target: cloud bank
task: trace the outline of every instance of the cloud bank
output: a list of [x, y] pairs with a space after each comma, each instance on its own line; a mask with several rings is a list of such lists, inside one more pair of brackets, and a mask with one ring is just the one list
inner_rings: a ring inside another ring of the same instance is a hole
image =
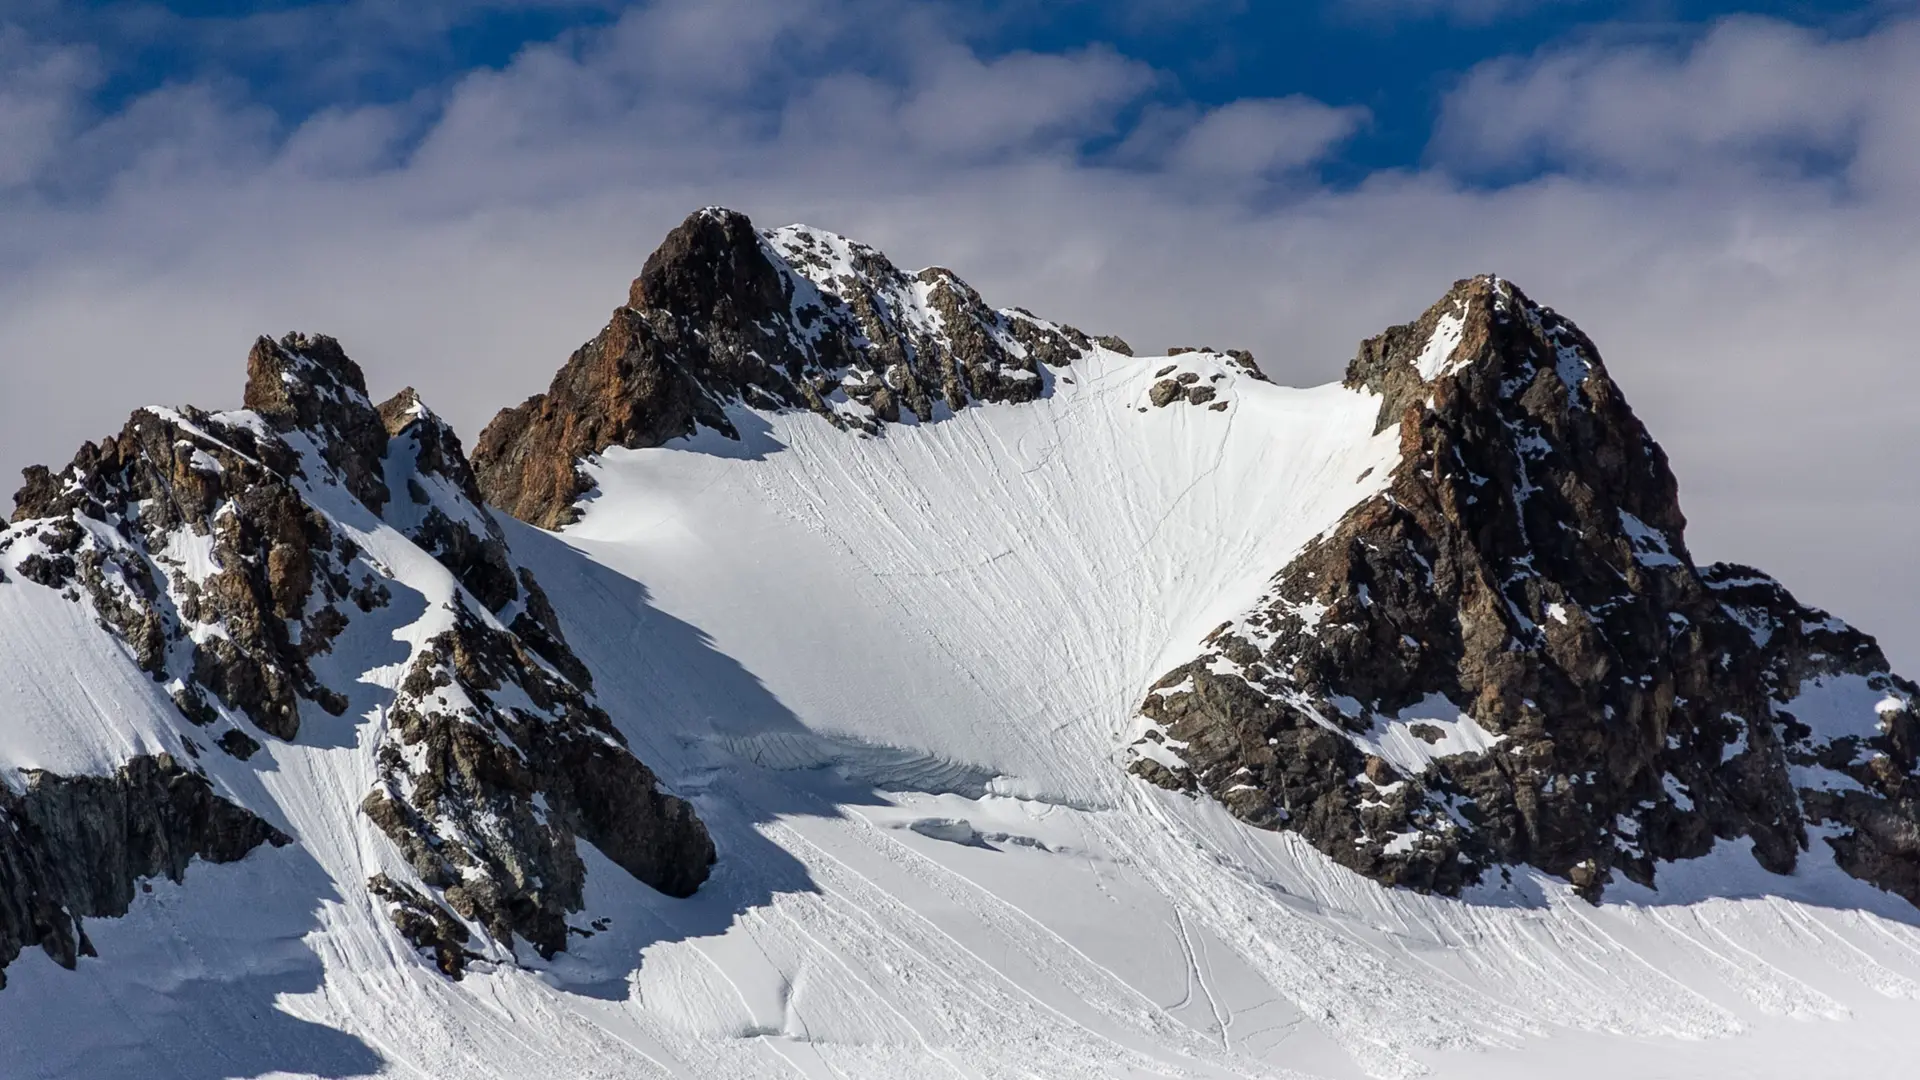
[[[1425, 160], [1334, 185], [1323, 168], [1372, 120], [1363, 106], [1291, 96], [1206, 105], [1183, 96], [1177, 77], [1108, 46], [988, 53], [957, 10], [883, 0], [847, 4], [665, 1], [596, 17], [488, 67], [379, 93], [391, 65], [415, 62], [465, 9], [349, 4], [304, 39], [290, 23], [193, 25], [201, 67], [149, 90], [112, 100], [108, 46], [72, 43], [54, 14], [0, 32], [0, 470], [65, 457], [145, 401], [232, 405], [252, 336], [296, 328], [336, 334], [384, 393], [412, 383], [471, 438], [494, 410], [541, 388], [570, 350], [596, 331], [660, 236], [695, 206], [724, 202], [768, 225], [803, 220], [875, 243], [903, 263], [951, 265], [997, 304], [1016, 304], [1151, 348], [1185, 343], [1251, 347], [1275, 379], [1306, 384], [1336, 378], [1360, 338], [1415, 315], [1461, 276], [1498, 271], [1583, 324], [1674, 462], [1697, 556], [1754, 562], [1883, 639], [1898, 664], [1920, 671], [1920, 566], [1906, 539], [1920, 529], [1920, 360], [1906, 316], [1920, 279], [1920, 23], [1898, 19], [1843, 39], [1756, 17], [1725, 20], [1679, 44], [1588, 39], [1480, 63], [1446, 94]], [[304, 87], [354, 86], [328, 108], [295, 112], [264, 98], [233, 70], [272, 60]], [[351, 45], [373, 31], [388, 40], [371, 58]]]

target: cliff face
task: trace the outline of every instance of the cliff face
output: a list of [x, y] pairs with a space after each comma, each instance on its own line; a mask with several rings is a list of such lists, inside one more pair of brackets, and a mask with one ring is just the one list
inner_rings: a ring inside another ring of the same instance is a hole
[[1846, 870], [1920, 904], [1916, 686], [1892, 673], [1872, 639], [1796, 602], [1782, 587], [1751, 568], [1692, 563], [1672, 473], [1582, 332], [1508, 283], [1488, 277], [1462, 281], [1419, 320], [1364, 342], [1345, 383], [1381, 395], [1380, 429], [1399, 424], [1402, 455], [1384, 492], [1360, 504], [1280, 570], [1252, 609], [1208, 635], [1197, 658], [1160, 678], [1140, 708], [1148, 724], [1131, 769], [1162, 786], [1209, 793], [1252, 824], [1297, 831], [1337, 861], [1383, 882], [1452, 894], [1515, 863], [1540, 866], [1596, 898], [1615, 874], [1650, 885], [1658, 862], [1703, 856], [1717, 839], [1747, 839], [1761, 864], [1784, 874], [1811, 842], [1828, 843]]
[[0, 989], [6, 985], [4, 968], [26, 947], [38, 945], [62, 967], [74, 968], [80, 955], [96, 955], [82, 925], [84, 919], [126, 915], [139, 882], [161, 876], [180, 883], [194, 857], [221, 864], [238, 860], [263, 843], [284, 847], [290, 839], [249, 811], [215, 794], [208, 780], [164, 755], [134, 757], [110, 776], [61, 777], [38, 769], [27, 772], [21, 792], [0, 785], [0, 874]]
[[944, 268], [904, 273], [873, 248], [797, 225], [761, 234], [743, 214], [712, 208], [695, 213], [666, 237], [603, 330], [566, 361], [547, 392], [499, 414], [480, 436], [473, 456], [480, 489], [492, 505], [536, 525], [555, 529], [576, 519], [575, 501], [588, 489], [579, 461], [615, 446], [649, 448], [704, 428], [738, 439], [728, 406], [808, 409], [842, 428], [872, 433], [889, 423], [933, 420], [976, 402], [1029, 401], [1044, 391], [1043, 365], [1066, 365], [1093, 347], [1086, 335], [1015, 309], [991, 310], [973, 289]]
[[[420, 887], [378, 874], [373, 891], [394, 903], [394, 921], [454, 976], [466, 962], [469, 925], [511, 949], [516, 935], [547, 955], [566, 947], [566, 915], [581, 910], [584, 873], [575, 838], [586, 837], [635, 878], [680, 897], [705, 880], [714, 846], [689, 804], [664, 792], [593, 699], [589, 672], [572, 652], [538, 580], [515, 561], [498, 524], [483, 505], [457, 436], [409, 390], [376, 408], [359, 369], [331, 338], [293, 335], [253, 347], [243, 411], [139, 410], [117, 436], [86, 446], [62, 472], [30, 468], [0, 554], [16, 573], [1, 588], [50, 589], [88, 610], [176, 705], [178, 758], [134, 759], [115, 777], [34, 778], [0, 814], [21, 830], [3, 857], [25, 869], [0, 907], [0, 960], [37, 941], [70, 963], [80, 916], [123, 914], [135, 879], [160, 873], [179, 879], [190, 856], [235, 859], [263, 840], [289, 841], [216, 794], [193, 758], [213, 752], [248, 762], [270, 740], [297, 741], [316, 715], [378, 725], [377, 782], [362, 809], [403, 854]], [[396, 690], [348, 717], [352, 696], [380, 683], [378, 659], [340, 650], [360, 621], [422, 637]], [[453, 580], [439, 585], [366, 547], [375, 540], [437, 560]], [[413, 623], [392, 608], [400, 594], [446, 597]], [[66, 911], [74, 931], [48, 914]]]

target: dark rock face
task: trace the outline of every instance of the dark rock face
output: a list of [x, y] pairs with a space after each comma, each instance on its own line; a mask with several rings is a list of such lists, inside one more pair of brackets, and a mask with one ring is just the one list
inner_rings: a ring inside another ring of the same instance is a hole
[[[82, 591], [102, 619], [128, 644], [136, 662], [158, 682], [170, 684], [182, 714], [221, 741], [238, 716], [281, 740], [297, 736], [303, 699], [339, 716], [347, 701], [316, 678], [309, 661], [327, 652], [352, 611], [369, 612], [388, 603], [383, 575], [301, 490], [309, 479], [385, 499], [379, 468], [386, 440], [366, 400], [359, 373], [329, 339], [290, 336], [278, 344], [262, 339], [250, 355], [248, 398], [266, 403], [272, 413], [207, 414], [198, 410], [142, 409], [113, 438], [85, 446], [58, 476], [36, 465], [16, 499], [15, 528], [3, 543], [37, 546], [20, 565], [40, 585]], [[294, 432], [321, 451], [326, 472], [312, 477], [300, 451], [284, 437]], [[352, 441], [338, 445], [324, 441], [329, 430], [345, 430]], [[297, 348], [314, 348], [327, 362], [309, 361]], [[318, 389], [297, 385], [297, 375], [314, 377]], [[312, 418], [316, 428], [296, 428], [300, 415]], [[196, 551], [206, 565], [187, 565]]]
[[591, 675], [565, 642], [557, 615], [530, 570], [515, 566], [503, 533], [483, 504], [457, 435], [409, 389], [378, 408], [388, 439], [384, 476], [396, 495], [386, 520], [450, 570], [478, 605], [458, 596], [449, 611], [451, 625], [417, 654], [388, 713], [388, 729], [378, 752], [379, 782], [362, 809], [403, 852], [424, 886], [442, 896], [446, 905], [391, 881], [370, 886], [389, 901], [396, 925], [444, 971], [457, 976], [473, 955], [448, 927], [446, 907], [509, 947], [517, 933], [546, 957], [566, 948], [568, 914], [582, 909], [585, 871], [574, 841], [583, 836], [638, 879], [676, 897], [690, 895], [706, 877], [715, 856], [712, 841], [687, 802], [659, 791], [655, 776], [629, 752], [608, 715], [590, 700]]
[[[363, 807], [418, 871], [424, 890], [389, 880], [381, 887], [402, 932], [431, 950], [442, 969], [466, 963], [465, 941], [431, 914], [449, 907], [511, 949], [516, 933], [547, 955], [566, 947], [566, 915], [581, 909], [584, 871], [574, 840], [584, 836], [635, 877], [679, 897], [704, 881], [715, 852], [690, 805], [663, 792], [592, 699], [590, 673], [567, 645], [556, 612], [530, 571], [516, 564], [498, 523], [484, 507], [457, 436], [410, 391], [373, 407], [360, 371], [331, 338], [292, 335], [257, 343], [249, 358], [246, 412], [143, 409], [102, 445], [87, 444], [61, 474], [30, 468], [0, 552], [23, 580], [0, 587], [57, 589], [127, 645], [132, 662], [169, 690], [182, 722], [177, 734], [183, 757], [214, 747], [244, 763], [263, 749], [259, 735], [289, 742], [300, 737], [305, 704], [342, 717], [349, 698], [317, 677], [314, 666], [360, 618], [384, 618], [398, 587], [447, 592], [447, 586], [403, 581], [353, 539], [384, 523], [437, 560], [461, 585], [431, 618], [448, 627], [414, 655], [409, 674], [383, 713], [389, 725], [378, 748], [379, 785]], [[45, 831], [46, 860], [95, 858], [74, 844], [117, 827], [114, 806], [81, 802], [73, 829]], [[89, 893], [74, 902], [76, 915], [125, 913]], [[32, 884], [33, 903], [66, 904], [65, 895]], [[162, 865], [175, 878], [185, 857]]]
[[72, 970], [80, 955], [95, 955], [81, 924], [83, 919], [126, 915], [140, 881], [161, 876], [180, 883], [194, 857], [221, 864], [238, 860], [263, 843], [283, 847], [290, 839], [249, 811], [216, 795], [206, 779], [163, 754], [132, 758], [111, 776], [60, 776], [37, 770], [27, 770], [23, 793], [0, 784], [0, 988], [6, 985], [4, 970], [26, 947], [38, 945], [60, 965]]
[[459, 597], [450, 610], [452, 626], [418, 652], [392, 706], [378, 757], [379, 784], [362, 809], [403, 852], [424, 885], [446, 903], [380, 877], [370, 887], [389, 901], [397, 928], [455, 978], [474, 955], [445, 908], [509, 946], [517, 933], [547, 957], [567, 946], [567, 915], [582, 909], [585, 869], [574, 842], [584, 836], [635, 877], [674, 896], [691, 895], [715, 859], [712, 843], [688, 803], [660, 792], [654, 775], [628, 752], [610, 718], [589, 699], [591, 676], [566, 644], [556, 614], [531, 572], [514, 566], [504, 536], [481, 502], [457, 435], [407, 390], [378, 409], [390, 438], [385, 475], [398, 492], [387, 519], [452, 572], [495, 621], [488, 621]]
[[526, 646], [583, 689], [591, 690], [591, 675], [567, 645], [556, 614], [531, 572], [513, 565], [502, 529], [485, 506], [457, 434], [409, 388], [380, 406], [378, 412], [389, 435], [386, 471], [392, 485], [404, 491], [406, 497], [388, 510], [385, 518], [448, 568], [485, 608], [505, 623]]
[[408, 388], [377, 408], [384, 432], [381, 453], [401, 490], [386, 518], [444, 565], [489, 610], [498, 611], [517, 598], [520, 590], [498, 525], [489, 515], [467, 511], [483, 505], [458, 436]]
[[446, 908], [412, 887], [379, 873], [368, 880], [370, 894], [388, 902], [390, 919], [402, 936], [417, 949], [432, 955], [436, 966], [442, 973], [457, 981], [463, 978], [467, 962], [485, 958], [465, 947], [473, 940], [471, 931]]
[[378, 415], [368, 409], [367, 391], [361, 370], [331, 337], [290, 334], [277, 343], [265, 337], [258, 339], [248, 358], [248, 378], [243, 405], [265, 419], [276, 431], [309, 433], [334, 475], [358, 500], [378, 515], [390, 496], [378, 470], [386, 449], [387, 435]]
[[1346, 383], [1382, 395], [1381, 429], [1399, 423], [1402, 456], [1384, 491], [1360, 504], [1282, 569], [1253, 609], [1209, 635], [1198, 658], [1159, 679], [1141, 709], [1149, 724], [1132, 771], [1164, 786], [1206, 792], [1255, 825], [1296, 830], [1337, 861], [1385, 883], [1454, 894], [1499, 867], [1525, 863], [1565, 877], [1591, 899], [1617, 874], [1652, 885], [1658, 862], [1703, 856], [1717, 839], [1747, 838], [1765, 867], [1786, 873], [1815, 838], [1830, 845], [1841, 868], [1920, 904], [1920, 779], [1915, 778], [1916, 686], [1892, 673], [1872, 639], [1796, 602], [1780, 585], [1745, 567], [1693, 565], [1667, 459], [1628, 408], [1589, 339], [1500, 279], [1464, 280], [1418, 321], [1363, 343]]
[[[707, 833], [687, 802], [660, 792], [653, 774], [628, 751], [609, 717], [566, 680], [543, 671], [514, 636], [461, 609], [452, 628], [434, 639], [417, 656], [388, 715], [391, 729], [378, 754], [380, 784], [362, 806], [370, 818], [398, 845], [426, 886], [440, 891], [449, 907], [507, 945], [517, 933], [547, 957], [565, 948], [568, 932], [565, 915], [581, 909], [585, 871], [573, 838], [583, 836], [634, 877], [672, 896], [689, 896], [705, 878], [716, 854]], [[449, 955], [435, 948], [444, 970]]]
[[1068, 365], [1095, 347], [1086, 335], [1019, 310], [991, 310], [969, 286], [944, 268], [904, 273], [873, 248], [797, 227], [759, 234], [745, 216], [709, 208], [687, 218], [650, 258], [606, 328], [571, 357], [546, 392], [499, 414], [482, 434], [473, 455], [480, 489], [493, 505], [536, 525], [557, 529], [578, 517], [573, 505], [589, 486], [577, 463], [612, 446], [652, 447], [706, 428], [737, 438], [728, 405], [811, 410], [843, 428], [873, 433], [905, 419], [928, 421], [974, 402], [1023, 402], [1041, 395], [1046, 384], [1041, 365]]

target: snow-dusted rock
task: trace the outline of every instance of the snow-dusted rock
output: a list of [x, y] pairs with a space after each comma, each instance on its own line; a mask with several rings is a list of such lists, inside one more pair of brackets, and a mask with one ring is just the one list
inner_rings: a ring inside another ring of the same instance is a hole
[[[398, 847], [425, 894], [385, 876], [381, 896], [436, 897], [510, 950], [516, 934], [549, 956], [567, 945], [566, 915], [581, 909], [584, 872], [574, 837], [586, 837], [630, 874], [676, 896], [694, 891], [714, 857], [710, 839], [686, 803], [663, 792], [591, 697], [591, 684], [532, 573], [514, 563], [498, 524], [480, 502], [457, 438], [410, 390], [377, 409], [367, 397], [362, 373], [331, 338], [294, 335], [257, 342], [249, 358], [245, 411], [140, 409], [117, 436], [85, 447], [62, 473], [30, 469], [9, 530], [0, 534], [0, 561], [18, 577], [5, 588], [46, 590], [87, 611], [174, 706], [154, 736], [165, 751], [129, 759], [110, 781], [44, 773], [0, 816], [24, 830], [23, 865], [53, 867], [15, 882], [109, 880], [118, 892], [30, 886], [31, 903], [0, 904], [0, 942], [44, 942], [70, 964], [73, 938], [39, 911], [69, 919], [122, 913], [135, 876], [181, 876], [188, 854], [231, 860], [246, 850], [233, 841], [201, 838], [209, 822], [259, 820], [192, 762], [212, 753], [268, 767], [261, 741], [336, 738], [362, 724], [375, 728], [377, 782], [362, 804], [367, 817]], [[95, 788], [118, 800], [76, 803], [80, 825], [30, 829], [60, 793]], [[383, 674], [395, 638], [412, 642], [401, 677]], [[275, 828], [216, 828], [217, 835], [286, 840]], [[62, 838], [95, 833], [111, 842], [77, 849]], [[418, 930], [419, 919], [396, 907], [396, 923]]]
[[743, 214], [710, 207], [688, 217], [651, 256], [607, 326], [561, 367], [548, 391], [498, 415], [481, 435], [474, 456], [481, 489], [492, 504], [536, 525], [554, 528], [576, 519], [575, 501], [589, 486], [577, 463], [611, 447], [650, 448], [705, 428], [739, 439], [727, 406], [811, 410], [839, 427], [871, 434], [892, 423], [933, 421], [975, 403], [1032, 401], [1047, 390], [1046, 366], [1064, 367], [1095, 347], [1086, 334], [1017, 309], [991, 309], [967, 283], [942, 267], [904, 273], [872, 247], [800, 225], [759, 233]]
[[1563, 876], [1592, 898], [1617, 874], [1652, 885], [1660, 863], [1706, 855], [1717, 841], [1747, 839], [1763, 867], [1787, 874], [1810, 843], [1830, 844], [1844, 869], [1920, 904], [1920, 728], [1914, 684], [1893, 674], [1872, 639], [1798, 601], [1757, 570], [1693, 564], [1667, 459], [1627, 406], [1592, 343], [1571, 323], [1496, 277], [1462, 281], [1418, 321], [1364, 342], [1346, 384], [1381, 394], [1380, 429], [1398, 425], [1402, 453], [1385, 491], [1362, 502], [1279, 571], [1256, 606], [1208, 634], [1199, 657], [1166, 673], [1141, 707], [1148, 720], [1133, 771], [1165, 786], [1206, 791], [1252, 823], [1299, 832], [1337, 861], [1383, 882], [1450, 893], [1521, 863]]

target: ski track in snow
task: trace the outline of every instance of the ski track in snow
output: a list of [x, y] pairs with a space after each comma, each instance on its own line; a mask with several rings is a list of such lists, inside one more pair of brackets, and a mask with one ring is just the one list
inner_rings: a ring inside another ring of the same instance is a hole
[[[1920, 939], [1912, 909], [1838, 873], [1817, 843], [1794, 878], [1766, 876], [1736, 844], [1662, 875], [1662, 894], [1622, 886], [1596, 909], [1552, 881], [1520, 873], [1454, 901], [1383, 889], [1336, 867], [1294, 837], [1248, 830], [1215, 805], [1147, 787], [1123, 773], [1119, 742], [1145, 687], [1256, 596], [1291, 553], [1386, 481], [1398, 433], [1371, 434], [1377, 401], [1333, 387], [1302, 391], [1260, 384], [1208, 355], [1131, 359], [1101, 352], [1031, 405], [990, 407], [864, 439], [804, 415], [740, 416], [745, 445], [702, 434], [689, 445], [605, 454], [585, 520], [559, 539], [508, 522], [638, 755], [700, 808], [722, 859], [697, 897], [674, 902], [636, 884], [587, 847], [589, 905], [574, 924], [610, 923], [551, 962], [478, 963], [465, 982], [448, 983], [400, 942], [362, 882], [398, 859], [356, 808], [368, 788], [390, 685], [357, 683], [350, 722], [308, 715], [314, 741], [269, 746], [264, 768], [205, 758], [223, 791], [268, 815], [300, 843], [154, 885], [126, 918], [88, 924], [102, 958], [65, 973], [34, 951], [12, 964], [0, 1003], [7, 1076], [203, 1080], [232, 1076], [480, 1078], [947, 1078], [1597, 1076], [1660, 1065], [1663, 1075], [1784, 1077], [1886, 1067], [1920, 1010]], [[17, 583], [0, 588], [0, 634], [0, 717], [0, 757], [13, 764], [100, 773], [130, 754], [167, 749], [166, 700], [76, 606]], [[380, 658], [389, 674], [428, 633], [452, 579], [377, 523], [357, 520], [366, 548], [421, 593], [355, 625], [337, 653]], [[1211, 377], [1228, 409], [1143, 408], [1156, 370], [1172, 362]]]

